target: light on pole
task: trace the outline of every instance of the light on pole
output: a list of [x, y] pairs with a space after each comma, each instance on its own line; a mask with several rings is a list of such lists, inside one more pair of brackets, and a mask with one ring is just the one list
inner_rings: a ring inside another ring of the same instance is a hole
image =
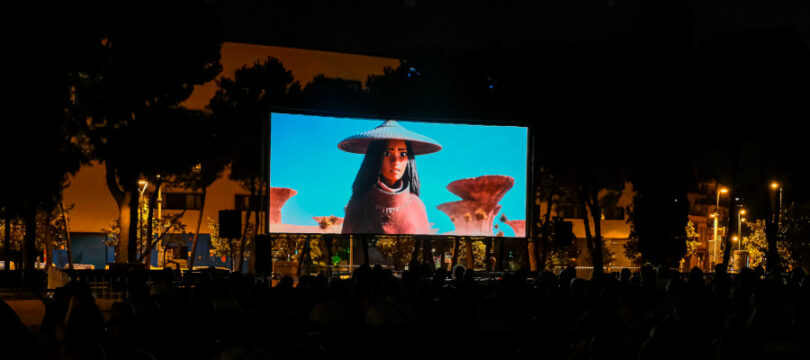
[[728, 188], [722, 187], [724, 188], [719, 188], [716, 192], [716, 204], [714, 212], [711, 216], [714, 220], [713, 243], [714, 241], [713, 252], [713, 259], [714, 259], [713, 263], [717, 263], [718, 242], [719, 244], [718, 237], [718, 223], [720, 214], [719, 211], [719, 203], [720, 195], [728, 193]]
[[773, 217], [773, 221], [780, 226], [781, 224], [781, 220], [782, 198], [782, 191], [783, 191], [782, 187], [780, 183], [774, 181], [770, 185], [771, 189], [775, 191], [778, 190], [778, 197], [779, 195], [778, 204], [778, 208], [776, 212], [774, 212]]
[[[770, 200], [771, 216], [769, 220], [766, 232], [767, 241], [769, 245], [768, 247], [767, 256], [768, 259], [778, 259], [777, 243], [779, 235], [779, 229], [781, 228], [782, 196], [783, 191], [782, 184], [776, 181], [772, 181], [769, 186], [770, 190], [769, 196]], [[779, 261], [768, 261], [769, 265], [768, 268], [769, 272], [774, 271], [781, 271]], [[779, 201], [776, 200], [777, 191], [778, 189]]]
[[742, 231], [742, 223], [746, 220], [741, 216], [746, 213], [746, 209], [740, 209], [738, 213], [738, 231], [737, 235], [739, 236], [740, 241], [740, 245], [738, 246], [738, 250], [741, 250], [741, 239], [743, 238]]

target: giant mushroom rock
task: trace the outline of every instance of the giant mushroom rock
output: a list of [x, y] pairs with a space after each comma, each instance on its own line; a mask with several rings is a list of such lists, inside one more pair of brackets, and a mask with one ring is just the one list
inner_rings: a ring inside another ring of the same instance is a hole
[[503, 175], [487, 175], [478, 177], [462, 179], [451, 182], [446, 188], [463, 200], [441, 204], [436, 207], [448, 215], [456, 228], [453, 233], [457, 235], [472, 235], [493, 236], [493, 220], [502, 207], [498, 203], [514, 184], [514, 178]]
[[484, 204], [493, 205], [498, 203], [503, 197], [514, 185], [514, 180], [511, 176], [499, 175], [486, 175], [478, 177], [462, 179], [451, 182], [447, 187], [450, 192], [458, 196], [464, 200], [469, 200]]
[[284, 205], [291, 197], [296, 195], [297, 191], [293, 189], [287, 188], [271, 187], [269, 197], [270, 201], [269, 206], [269, 218], [270, 224], [281, 224], [281, 209]]
[[494, 217], [500, 210], [501, 206], [488, 207], [484, 204], [469, 200], [456, 201], [441, 204], [436, 207], [449, 216], [455, 227], [455, 231], [450, 233], [454, 235], [462, 235], [493, 236], [492, 226]]

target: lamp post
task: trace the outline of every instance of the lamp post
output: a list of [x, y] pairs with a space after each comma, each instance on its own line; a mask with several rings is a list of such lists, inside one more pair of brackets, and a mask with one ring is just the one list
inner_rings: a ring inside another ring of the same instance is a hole
[[745, 220], [742, 216], [746, 213], [746, 209], [740, 209], [738, 212], [738, 232], [737, 234], [740, 240], [738, 247], [738, 250], [741, 250], [741, 244], [743, 237], [741, 224], [746, 221]]
[[772, 215], [772, 221], [780, 226], [781, 226], [781, 220], [782, 198], [782, 194], [783, 190], [781, 184], [777, 182], [772, 182], [770, 185], [771, 189], [774, 191], [778, 190], [778, 195], [779, 197], [778, 202], [778, 206], [776, 210]]
[[[142, 223], [143, 211], [142, 206], [143, 196], [145, 191], [148, 186], [148, 182], [145, 180], [138, 180], [138, 184], [140, 188], [139, 190], [138, 213], [138, 230], [139, 236], [142, 231]], [[140, 240], [140, 235], [137, 239]]]
[[[779, 259], [777, 248], [777, 242], [781, 225], [782, 193], [782, 184], [776, 181], [772, 181], [769, 186], [770, 190], [769, 194], [771, 209], [771, 218], [768, 222], [767, 226], [766, 235], [768, 244], [767, 259]], [[781, 271], [779, 261], [768, 261], [768, 272], [777, 272]], [[777, 189], [779, 197], [778, 202], [776, 201]]]
[[713, 264], [716, 263], [717, 258], [718, 246], [718, 219], [720, 215], [719, 210], [719, 203], [720, 195], [728, 192], [728, 188], [719, 188], [716, 192], [716, 204], [713, 215], [711, 215], [714, 219], [713, 242], [714, 242], [713, 251]]

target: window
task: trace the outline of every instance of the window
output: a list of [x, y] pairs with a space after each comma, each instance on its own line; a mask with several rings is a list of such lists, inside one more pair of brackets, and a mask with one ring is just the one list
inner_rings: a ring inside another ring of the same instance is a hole
[[624, 220], [624, 209], [620, 207], [612, 206], [601, 209], [605, 220]]
[[251, 211], [261, 211], [260, 207], [261, 203], [259, 200], [258, 196], [251, 197], [250, 195], [235, 195], [235, 209], [237, 210], [246, 211], [250, 206]]
[[171, 210], [199, 210], [202, 206], [202, 194], [184, 193], [167, 193], [163, 200], [164, 204], [163, 205], [164, 209]]
[[188, 260], [189, 250], [187, 246], [180, 246], [171, 249], [172, 254], [174, 259], [177, 259]]

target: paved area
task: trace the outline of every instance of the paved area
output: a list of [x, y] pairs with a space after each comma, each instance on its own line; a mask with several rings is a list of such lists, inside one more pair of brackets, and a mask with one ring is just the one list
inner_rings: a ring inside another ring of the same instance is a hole
[[15, 299], [11, 300], [5, 300], [7, 304], [11, 307], [26, 326], [33, 331], [37, 331], [41, 323], [45, 313], [45, 307], [41, 300], [35, 299]]

